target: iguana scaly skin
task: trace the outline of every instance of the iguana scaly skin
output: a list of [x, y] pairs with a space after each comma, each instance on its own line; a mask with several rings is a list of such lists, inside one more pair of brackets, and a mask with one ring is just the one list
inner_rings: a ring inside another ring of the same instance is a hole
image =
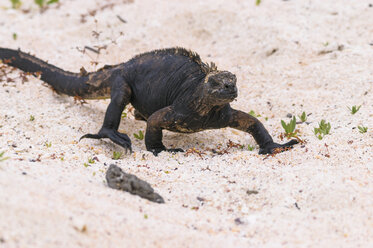
[[230, 103], [237, 97], [236, 76], [228, 71], [219, 71], [214, 63], [208, 64], [202, 62], [199, 55], [189, 50], [182, 48], [172, 48], [152, 51], [138, 55], [127, 62], [112, 66], [106, 66], [95, 72], [87, 73], [84, 69], [79, 73], [67, 72], [19, 50], [0, 48], [0, 58], [4, 63], [27, 72], [40, 74], [42, 80], [52, 86], [57, 92], [86, 99], [112, 98], [107, 109], [103, 125], [97, 134], [87, 134], [80, 137], [98, 139], [107, 138], [126, 149], [131, 150], [131, 141], [128, 135], [118, 132], [122, 112], [127, 104], [131, 103], [135, 109], [135, 118], [147, 121], [145, 139], [146, 149], [156, 155], [162, 151], [182, 151], [182, 149], [166, 149], [162, 142], [162, 130], [165, 129], [176, 132], [191, 133], [209, 129], [231, 127], [251, 134], [259, 145], [259, 154], [273, 153], [275, 148], [287, 148], [299, 142], [294, 140], [282, 145], [275, 143], [261, 122], [249, 114], [231, 108]]

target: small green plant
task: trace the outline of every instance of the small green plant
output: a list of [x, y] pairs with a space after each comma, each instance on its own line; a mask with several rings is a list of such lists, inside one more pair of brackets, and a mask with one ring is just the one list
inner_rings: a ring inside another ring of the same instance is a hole
[[34, 121], [35, 119], [36, 118], [32, 115], [31, 114], [29, 119], [30, 121]]
[[17, 33], [14, 33], [12, 34], [13, 40], [17, 40]]
[[92, 164], [95, 163], [95, 160], [91, 158], [88, 158], [88, 163]]
[[0, 162], [4, 161], [10, 158], [8, 157], [4, 157], [5, 152], [3, 151], [4, 152], [0, 152]]
[[49, 5], [54, 3], [58, 3], [60, 1], [58, 0], [48, 0], [50, 1], [42, 0], [34, 0], [35, 3], [41, 8], [45, 8], [46, 5]]
[[285, 121], [281, 120], [282, 127], [283, 127], [285, 131], [285, 135], [289, 138], [291, 137], [295, 137], [297, 132], [295, 131], [296, 123], [296, 119], [294, 115], [292, 119], [289, 123], [285, 123]]
[[143, 140], [144, 139], [144, 135], [142, 131], [140, 130], [138, 134], [135, 133], [133, 134], [136, 139]]
[[362, 105], [357, 106], [355, 105], [350, 108], [349, 106], [348, 108], [350, 111], [352, 115], [353, 113], [353, 115], [358, 112], [361, 106]]
[[119, 157], [121, 157], [123, 153], [121, 152], [114, 151], [113, 154], [113, 155], [112, 159], [117, 160], [121, 158]]
[[144, 214], [144, 219], [148, 219], [148, 215], [146, 214]]
[[83, 164], [86, 168], [90, 166], [88, 163], [85, 163]]
[[258, 117], [262, 117], [261, 116], [260, 114], [256, 114], [255, 111], [251, 110], [249, 112], [250, 115], [256, 118]]
[[256, 5], [259, 6], [261, 2], [261, 0], [256, 0]]
[[305, 112], [303, 111], [301, 115], [298, 116], [302, 123], [306, 122], [307, 120], [307, 116]]
[[249, 151], [253, 151], [254, 150], [254, 146], [253, 146], [249, 144], [247, 147]]
[[127, 117], [127, 113], [123, 112], [122, 111], [121, 118], [123, 119]]
[[21, 8], [20, 7], [22, 3], [20, 0], [10, 0], [11, 4], [12, 4], [12, 8], [15, 9]]
[[315, 126], [314, 131], [314, 133], [319, 140], [322, 140], [324, 136], [329, 134], [331, 127], [331, 126], [330, 122], [326, 123], [326, 121], [324, 119], [319, 123], [319, 127], [317, 129]]
[[362, 133], [366, 133], [368, 129], [368, 127], [362, 126], [358, 126], [359, 132]]
[[52, 143], [50, 142], [45, 142], [45, 146], [48, 148], [50, 148], [52, 145]]

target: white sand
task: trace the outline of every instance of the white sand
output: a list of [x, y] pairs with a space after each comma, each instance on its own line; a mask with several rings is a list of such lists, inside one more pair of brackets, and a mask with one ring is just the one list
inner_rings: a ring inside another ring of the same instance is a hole
[[[17, 78], [14, 83], [1, 82], [0, 99], [0, 149], [9, 159], [0, 163], [0, 247], [372, 247], [373, 243], [373, 28], [373, 9], [371, 0], [349, 1], [293, 1], [263, 0], [259, 7], [252, 1], [163, 1], [137, 0], [129, 4], [124, 1], [104, 1], [115, 3], [113, 7], [97, 11], [95, 18], [87, 15], [85, 23], [80, 23], [81, 15], [104, 5], [103, 1], [83, 1], [63, 0], [59, 8], [53, 7], [41, 14], [31, 0], [24, 0], [23, 9], [31, 9], [30, 13], [4, 8], [10, 6], [9, 1], [1, 0], [0, 5], [0, 47], [20, 48], [67, 70], [78, 71], [81, 66], [91, 71], [105, 64], [116, 64], [127, 60], [138, 53], [164, 47], [181, 46], [197, 51], [205, 61], [214, 61], [218, 67], [236, 73], [238, 80], [239, 96], [233, 107], [246, 111], [254, 110], [277, 141], [282, 130], [280, 120], [289, 120], [285, 114], [313, 113], [308, 118], [310, 125], [299, 125], [301, 137], [307, 140], [306, 147], [296, 146], [294, 150], [267, 158], [257, 155], [258, 149], [248, 151], [246, 146], [256, 144], [250, 135], [230, 129], [216, 130], [187, 135], [164, 132], [165, 145], [203, 150], [227, 143], [228, 139], [246, 145], [244, 149], [231, 149], [228, 155], [214, 156], [209, 152], [202, 159], [197, 155], [163, 153], [156, 157], [146, 151], [143, 141], [132, 138], [134, 154], [112, 161], [112, 152], [122, 150], [108, 141], [86, 140], [76, 143], [82, 134], [99, 131], [109, 100], [94, 100], [82, 106], [69, 97], [57, 95], [35, 78], [24, 84]], [[105, 183], [105, 172], [110, 163], [116, 163], [124, 170], [146, 180], [165, 198], [166, 204], [159, 205], [129, 194], [108, 188]], [[331, 134], [320, 141], [313, 135], [313, 129], [322, 118], [332, 124]], [[120, 130], [131, 134], [145, 129], [145, 123], [136, 121], [130, 116], [121, 123]], [[76, 47], [108, 45], [98, 58], [94, 53], [81, 54]], [[362, 105], [360, 111], [351, 116], [347, 106]], [[362, 134], [355, 128], [359, 125], [368, 126], [368, 133]], [[95, 156], [99, 161], [86, 168], [83, 164]], [[258, 190], [258, 194], [247, 195], [246, 190]], [[119, 15], [128, 22], [123, 24], [115, 15]], [[99, 60], [99, 66], [90, 65], [93, 60]], [[100, 33], [98, 39], [91, 35], [93, 31]], [[279, 49], [273, 55], [267, 56], [273, 49]], [[333, 51], [320, 56], [319, 51]], [[337, 50], [338, 45], [345, 45], [342, 51]], [[17, 41], [12, 38], [12, 33], [17, 33]], [[237, 217], [244, 223], [235, 223]], [[40, 161], [30, 162], [40, 156]], [[205, 198], [202, 203], [197, 197]]]

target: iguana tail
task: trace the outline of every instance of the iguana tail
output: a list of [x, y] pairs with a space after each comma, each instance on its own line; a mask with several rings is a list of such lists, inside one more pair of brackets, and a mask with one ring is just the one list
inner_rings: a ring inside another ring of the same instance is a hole
[[81, 73], [74, 73], [65, 71], [33, 56], [25, 53], [19, 50], [15, 50], [4, 48], [0, 48], [0, 60], [4, 63], [19, 69], [25, 72], [33, 73], [35, 75], [40, 75], [41, 80], [52, 86], [58, 93], [62, 93], [71, 96], [78, 96], [87, 99], [105, 98], [110, 97], [110, 86], [109, 82], [102, 82], [103, 80], [98, 83], [98, 81], [101, 77], [96, 72], [92, 73], [86, 73], [85, 71]]

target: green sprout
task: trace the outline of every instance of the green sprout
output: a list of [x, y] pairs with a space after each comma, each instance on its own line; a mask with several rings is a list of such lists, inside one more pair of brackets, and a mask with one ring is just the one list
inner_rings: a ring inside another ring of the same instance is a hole
[[17, 40], [17, 36], [18, 38], [17, 33], [14, 33], [12, 34], [13, 40]]
[[362, 133], [366, 133], [368, 129], [368, 127], [362, 126], [358, 126], [359, 132]]
[[321, 121], [318, 128], [315, 127], [314, 129], [314, 133], [319, 140], [322, 140], [324, 136], [329, 134], [331, 127], [331, 125], [329, 121], [327, 124], [325, 120], [321, 120]]
[[295, 137], [297, 132], [295, 131], [296, 123], [296, 119], [294, 115], [292, 119], [289, 123], [285, 123], [285, 121], [281, 120], [282, 127], [283, 127], [285, 131], [285, 135], [289, 138], [291, 137]]
[[55, 3], [57, 3], [60, 1], [58, 0], [48, 0], [50, 1], [42, 0], [34, 0], [34, 1], [40, 8], [44, 8], [47, 4], [48, 5]]
[[261, 116], [260, 114], [256, 114], [255, 111], [251, 110], [249, 111], [249, 115], [250, 115], [256, 118], [258, 117], [262, 117]]
[[127, 113], [123, 112], [122, 111], [121, 118], [123, 119], [127, 117]]
[[88, 158], [88, 163], [92, 164], [95, 163], [95, 160], [91, 158]]
[[357, 106], [355, 105], [350, 108], [349, 106], [348, 108], [350, 111], [352, 115], [353, 113], [353, 115], [358, 112], [361, 106], [362, 105]]
[[0, 152], [0, 162], [4, 161], [10, 158], [8, 157], [4, 157], [5, 152], [3, 151], [4, 152]]
[[113, 155], [112, 159], [117, 160], [121, 158], [119, 157], [121, 157], [123, 153], [121, 152], [114, 151], [113, 154]]
[[143, 140], [144, 139], [144, 135], [142, 131], [140, 130], [138, 134], [135, 133], [133, 134], [136, 139]]
[[15, 9], [21, 8], [20, 7], [22, 3], [20, 0], [10, 0], [11, 4], [12, 4], [12, 8]]
[[34, 121], [35, 119], [36, 118], [32, 115], [31, 114], [29, 119], [30, 121]]
[[52, 143], [50, 142], [45, 142], [45, 146], [48, 148], [50, 148], [52, 145]]
[[253, 151], [254, 150], [254, 146], [253, 146], [249, 144], [247, 147], [249, 151]]
[[305, 112], [303, 111], [301, 115], [298, 116], [302, 123], [306, 122], [307, 120], [307, 116]]
[[261, 2], [261, 0], [256, 0], [256, 5], [259, 6]]

